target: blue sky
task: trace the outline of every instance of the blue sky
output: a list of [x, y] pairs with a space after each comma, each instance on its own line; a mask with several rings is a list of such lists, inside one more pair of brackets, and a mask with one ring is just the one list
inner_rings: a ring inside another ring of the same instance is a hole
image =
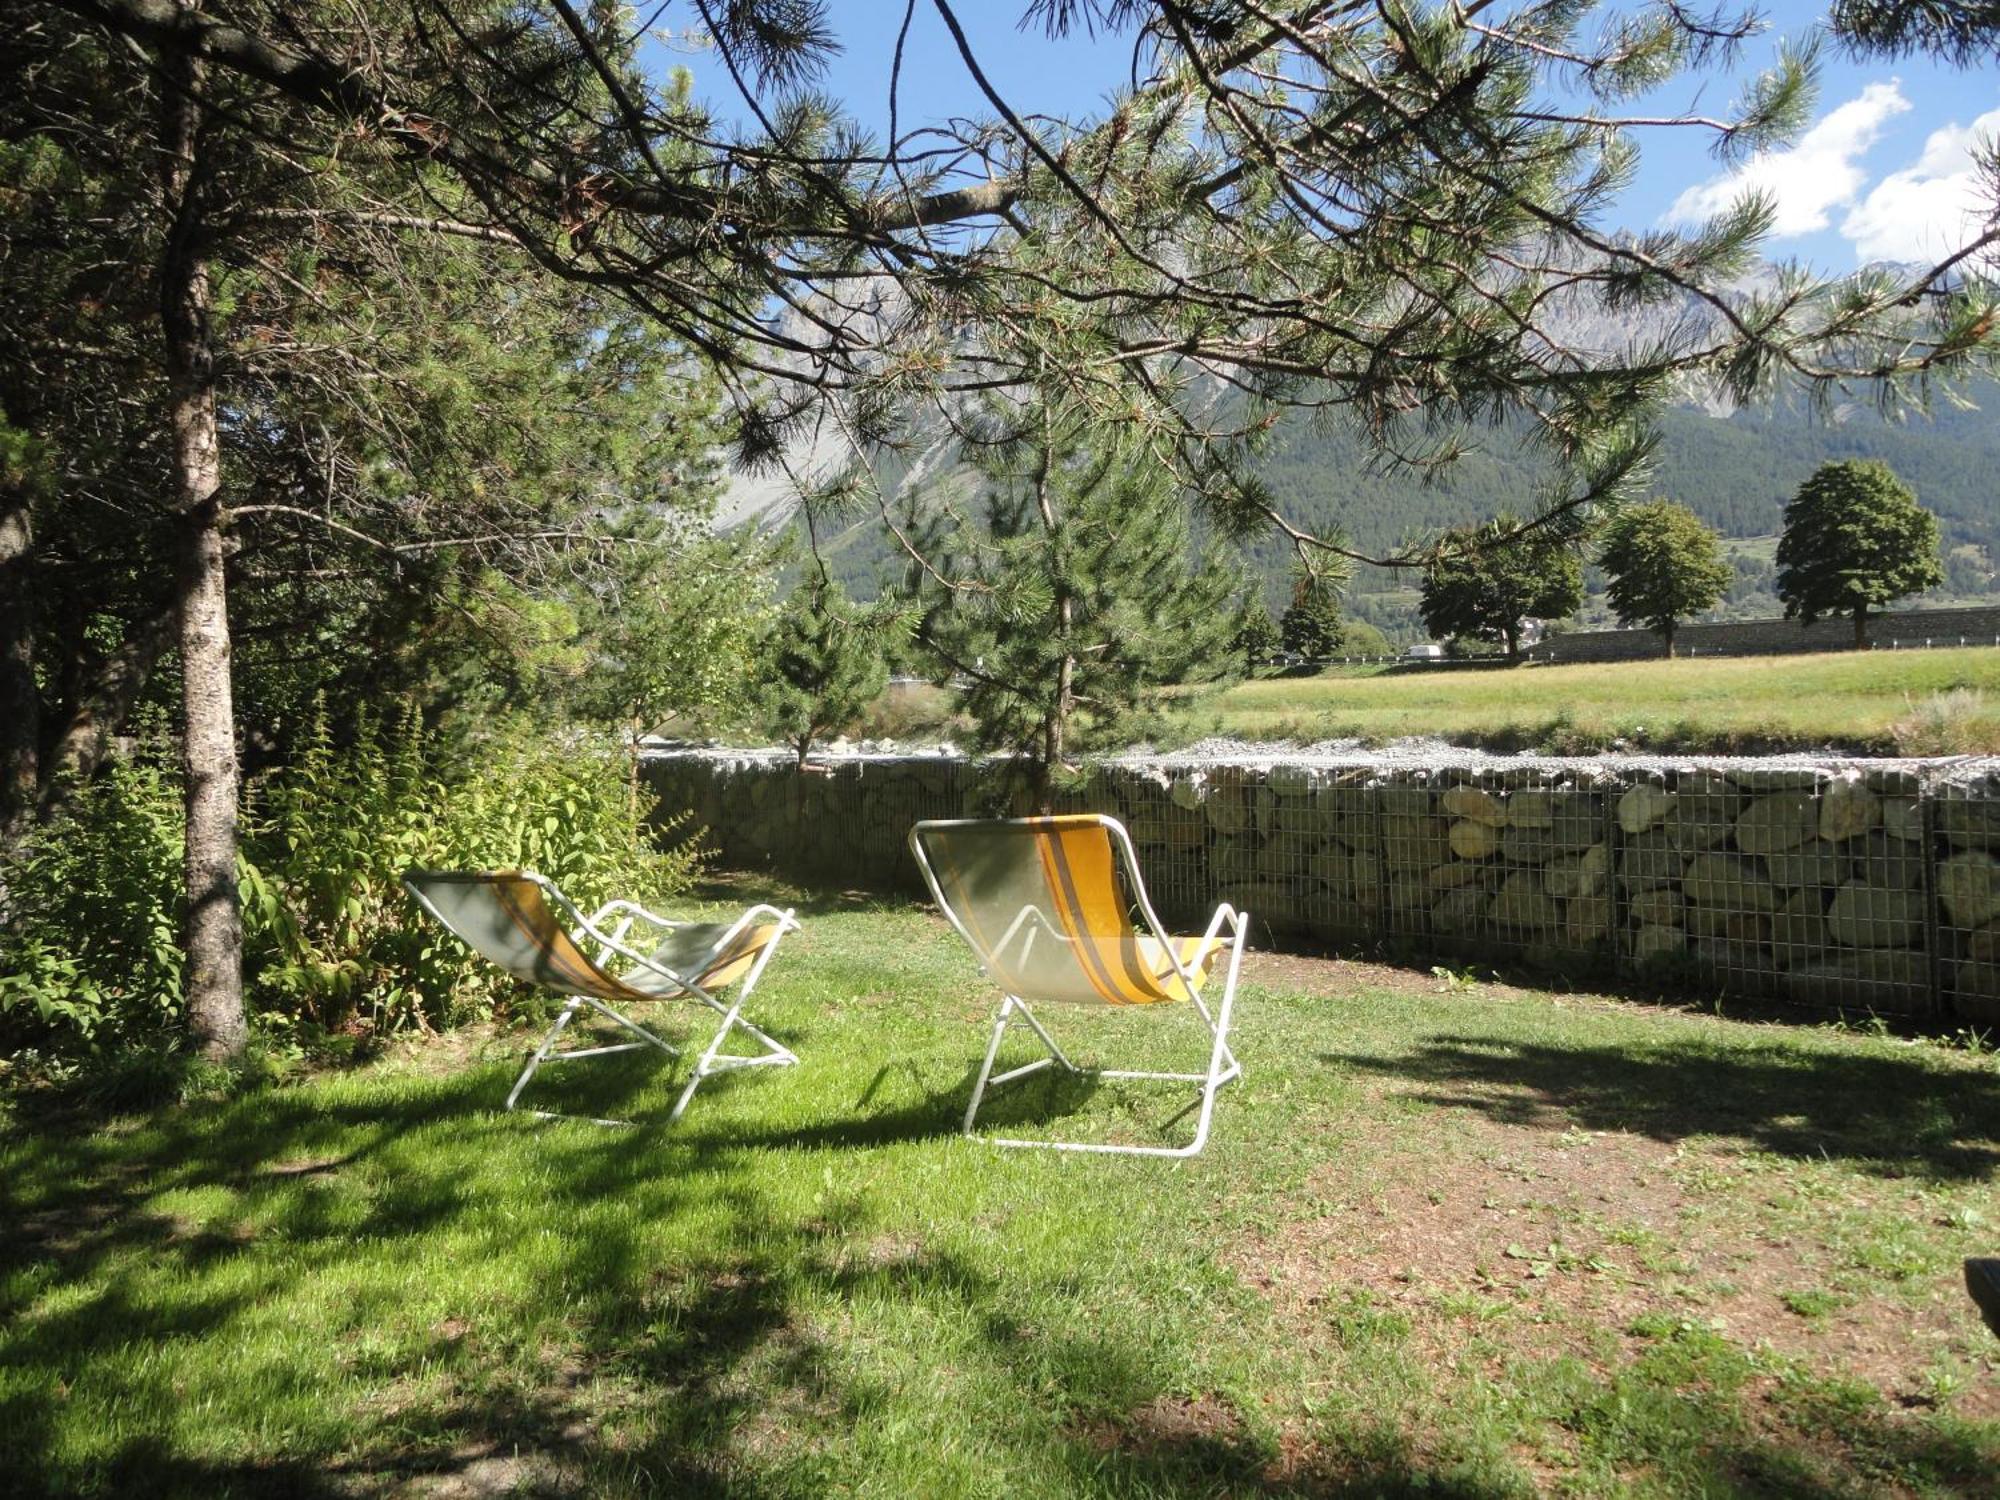
[[[1914, 260], [1947, 250], [1980, 199], [1969, 152], [1975, 136], [2000, 137], [2000, 68], [1948, 69], [1917, 59], [1855, 63], [1831, 47], [1824, 51], [1814, 124], [1791, 148], [1731, 169], [1715, 161], [1697, 132], [1651, 131], [1642, 134], [1642, 166], [1613, 226], [1632, 229], [1695, 224], [1754, 183], [1776, 194], [1779, 218], [1766, 253], [1838, 272], [1877, 259]], [[1017, 28], [1021, 0], [956, 0], [954, 7], [989, 78], [1017, 110], [1078, 118], [1092, 116], [1129, 75], [1130, 38], [1073, 36], [1059, 43]], [[821, 82], [864, 122], [883, 127], [894, 40], [904, 12], [903, 0], [836, 0], [830, 8], [844, 48]], [[902, 126], [990, 113], [929, 0], [919, 0], [905, 57], [901, 96]], [[1645, 104], [1647, 112], [1690, 108], [1723, 114], [1737, 94], [1741, 79], [1710, 75], [1679, 82]], [[1779, 34], [1808, 35], [1822, 5], [1776, 0], [1765, 7], [1778, 29], [1745, 49], [1741, 72], [1746, 78], [1775, 58]], [[724, 116], [733, 115], [727, 80], [712, 55], [666, 44], [651, 56], [690, 65], [700, 94]], [[680, 6], [662, 19], [682, 20]]]

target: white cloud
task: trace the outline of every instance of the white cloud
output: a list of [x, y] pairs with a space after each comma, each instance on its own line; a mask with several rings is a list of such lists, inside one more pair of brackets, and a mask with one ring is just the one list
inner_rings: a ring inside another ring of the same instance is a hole
[[1789, 149], [1758, 153], [1730, 172], [1682, 191], [1663, 217], [1668, 224], [1699, 224], [1728, 209], [1749, 191], [1763, 190], [1776, 202], [1772, 233], [1778, 237], [1808, 234], [1828, 228], [1832, 209], [1852, 203], [1867, 176], [1857, 161], [1874, 143], [1888, 120], [1912, 108], [1894, 79], [1868, 85], [1858, 97], [1841, 104], [1820, 119]]
[[1916, 164], [1886, 176], [1845, 217], [1839, 232], [1854, 243], [1860, 261], [1939, 259], [1962, 245], [1994, 210], [1990, 186], [1983, 181], [1973, 159], [1974, 144], [2000, 136], [2000, 108], [1977, 117], [1968, 127], [1952, 123], [1931, 133]]

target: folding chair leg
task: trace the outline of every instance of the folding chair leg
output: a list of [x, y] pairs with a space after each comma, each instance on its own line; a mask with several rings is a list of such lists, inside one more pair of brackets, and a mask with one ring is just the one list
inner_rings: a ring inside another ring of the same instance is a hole
[[583, 1004], [580, 999], [573, 998], [566, 1003], [558, 1017], [514, 1083], [505, 1101], [505, 1109], [512, 1112], [523, 1089], [552, 1051], [560, 1037]]
[[1243, 936], [1240, 926], [1232, 949], [1221, 1002], [1211, 1022], [1213, 1041], [1207, 1079], [1203, 1087], [1200, 1112], [1194, 1141], [1180, 1154], [1191, 1156], [1198, 1154], [1205, 1146], [1212, 1118], [1215, 1096], [1222, 1085], [1240, 1076], [1242, 1070], [1227, 1042], [1242, 954]]
[[[1227, 1042], [1242, 954], [1243, 932], [1239, 926], [1227, 970], [1221, 1003], [1213, 1014], [1196, 998], [1196, 1010], [1212, 1035], [1207, 1071], [1201, 1074], [1129, 1070], [1095, 1070], [1100, 1077], [1194, 1083], [1200, 1086], [1197, 1098], [1188, 1108], [1200, 1107], [1194, 1139], [1184, 1147], [1136, 1146], [1018, 1139], [975, 1136], [974, 1121], [985, 1090], [1056, 1063], [1072, 1073], [1079, 1071], [1063, 1054], [1023, 1002], [1010, 995], [1002, 1005], [965, 1120], [964, 1135], [1001, 1147], [1046, 1149], [1095, 1154], [1122, 1154], [1178, 1158], [1194, 1157], [1204, 1149], [1211, 1125], [1215, 1098], [1221, 1087], [1242, 1075], [1242, 1070]], [[1013, 1010], [1018, 1009], [1053, 1055], [992, 1078], [992, 1069]], [[1187, 1113], [1186, 1107], [1172, 1118], [1177, 1121]]]
[[[585, 996], [574, 996], [565, 1005], [561, 1013], [515, 1082], [506, 1099], [505, 1109], [512, 1112], [525, 1086], [544, 1062], [588, 1057], [653, 1047], [672, 1057], [679, 1055], [679, 1050], [609, 1006]], [[564, 1053], [554, 1050], [561, 1035], [575, 1017], [587, 1006], [641, 1039], [633, 1042], [576, 1049]], [[558, 1119], [571, 1117], [548, 1111], [530, 1111], [541, 1118]], [[612, 1125], [631, 1123], [627, 1121], [592, 1118], [592, 1123]]]
[[[997, 1013], [988, 1048], [965, 1116], [962, 1133], [969, 1137], [975, 1136], [974, 1123], [985, 1092], [990, 1087], [997, 1087], [1052, 1065], [1072, 1074], [1079, 1072], [1023, 1001], [1009, 994]], [[993, 1077], [992, 1071], [1007, 1028], [1016, 1010], [1047, 1048], [1050, 1055]]]
[[[788, 1066], [798, 1063], [796, 1055], [742, 1016], [742, 1009], [762, 972], [761, 959], [740, 988], [733, 1003], [723, 1013], [723, 1021], [708, 1046], [702, 1053], [669, 1116], [669, 1124], [680, 1119], [702, 1081], [716, 1073], [757, 1066]], [[733, 1028], [740, 1028], [755, 1037], [766, 1050], [753, 1058], [722, 1054], [720, 1048]]]

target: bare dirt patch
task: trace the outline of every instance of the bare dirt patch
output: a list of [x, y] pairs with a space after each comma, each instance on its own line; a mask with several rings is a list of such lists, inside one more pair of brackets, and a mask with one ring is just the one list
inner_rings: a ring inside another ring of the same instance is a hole
[[[1372, 1146], [1330, 1163], [1308, 1186], [1298, 1219], [1273, 1223], [1237, 1247], [1234, 1268], [1305, 1335], [1354, 1302], [1394, 1310], [1408, 1320], [1410, 1348], [1450, 1368], [1475, 1339], [1511, 1358], [1570, 1355], [1596, 1367], [1639, 1346], [1634, 1326], [1684, 1318], [1746, 1349], [1767, 1349], [1817, 1376], [1861, 1380], [1902, 1408], [1944, 1405], [1965, 1419], [2000, 1416], [1994, 1345], [1959, 1286], [1956, 1264], [1814, 1302], [1836, 1261], [1831, 1219], [1865, 1191], [1878, 1191], [1877, 1214], [1925, 1213], [1921, 1199], [1897, 1184], [1853, 1184], [1803, 1231], [1767, 1211], [1788, 1184], [1747, 1172], [1741, 1154], [1721, 1145], [1576, 1129], [1552, 1106], [1514, 1109], [1501, 1118], [1474, 1108], [1451, 1109], [1418, 1151], [1392, 1123], [1368, 1131]], [[1984, 1374], [1941, 1395], [1930, 1372], [1951, 1361]], [[1386, 1101], [1405, 1091], [1395, 1080], [1364, 1085]]]
[[[1363, 958], [1259, 949], [1245, 953], [1243, 981], [1282, 993], [1331, 998], [1366, 991], [1429, 997], [1451, 992], [1455, 982], [1470, 997], [1489, 1004], [1551, 1003], [1547, 988], [1520, 987], [1490, 976], [1472, 984], [1441, 977], [1439, 971], [1400, 966]], [[1583, 992], [1563, 994], [1559, 1003], [1621, 1009], [1626, 1012], [1679, 1012], [1680, 1007]]]
[[1076, 1436], [1095, 1451], [1107, 1453], [1117, 1452], [1146, 1458], [1181, 1457], [1209, 1452], [1218, 1453], [1238, 1448], [1248, 1435], [1242, 1415], [1227, 1400], [1211, 1394], [1193, 1397], [1162, 1395], [1117, 1418], [1098, 1418], [1077, 1425]]

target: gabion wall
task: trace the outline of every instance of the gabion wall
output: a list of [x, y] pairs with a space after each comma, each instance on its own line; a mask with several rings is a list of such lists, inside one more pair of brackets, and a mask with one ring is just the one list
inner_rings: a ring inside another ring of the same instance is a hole
[[[1581, 976], [1643, 975], [1708, 991], [1943, 1019], [2000, 1020], [2000, 762], [1826, 767], [1737, 761], [1679, 768], [1577, 760], [1518, 765], [1476, 761], [1419, 769], [1362, 761], [1235, 765], [1146, 759], [1104, 763], [1060, 802], [1062, 809], [1111, 812], [1129, 827], [1155, 904], [1181, 918], [1201, 917], [1219, 899], [1249, 911], [1262, 936], [1338, 945], [1375, 944], [1414, 961], [1507, 962]], [[750, 753], [694, 752], [654, 755], [648, 769], [665, 814], [689, 811], [725, 864], [859, 886], [916, 888], [920, 882], [904, 841], [915, 820], [1026, 810], [1029, 798], [1012, 766], [935, 757], [840, 759], [799, 772], [788, 758]]]

